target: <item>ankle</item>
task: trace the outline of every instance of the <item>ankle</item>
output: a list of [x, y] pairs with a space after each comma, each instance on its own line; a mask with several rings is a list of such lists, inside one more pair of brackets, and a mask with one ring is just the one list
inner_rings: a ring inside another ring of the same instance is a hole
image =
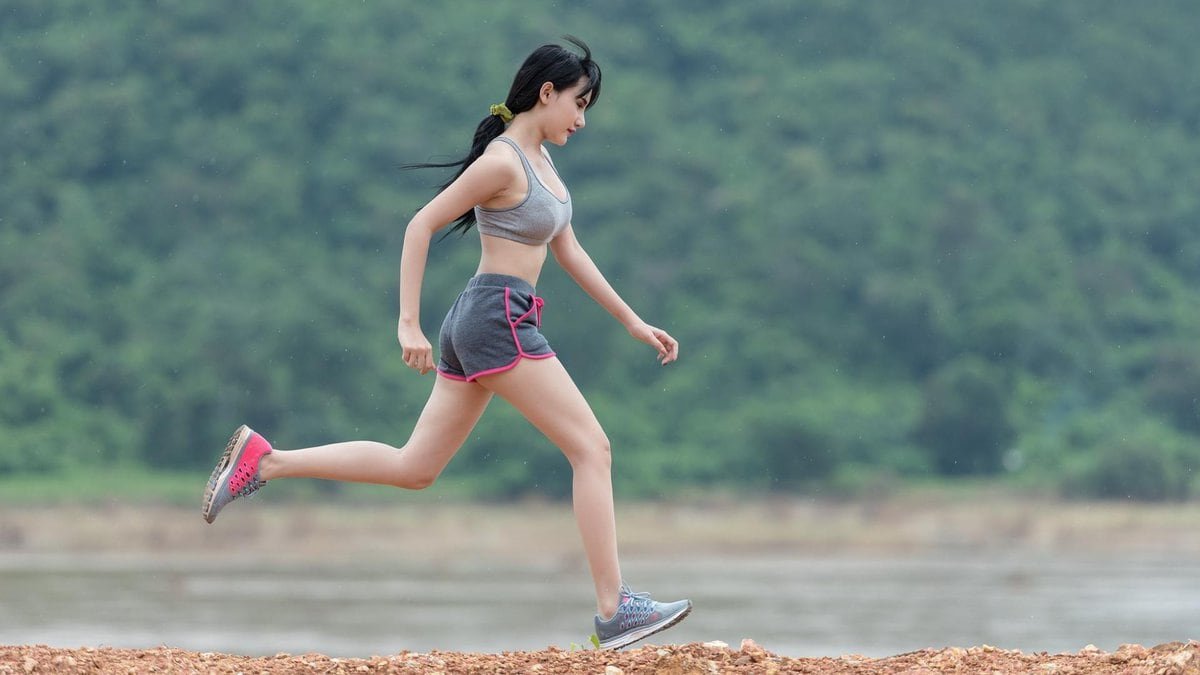
[[611, 620], [615, 615], [620, 605], [620, 598], [618, 594], [608, 598], [598, 601], [598, 614], [602, 621], [606, 621]]
[[264, 481], [268, 481], [279, 477], [278, 472], [279, 467], [278, 463], [279, 457], [279, 451], [273, 450], [265, 454], [259, 459], [258, 468], [259, 478]]

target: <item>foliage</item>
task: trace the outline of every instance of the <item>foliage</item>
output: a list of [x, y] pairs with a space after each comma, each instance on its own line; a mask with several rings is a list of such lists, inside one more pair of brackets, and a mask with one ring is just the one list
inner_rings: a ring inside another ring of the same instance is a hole
[[923, 413], [915, 431], [916, 437], [930, 452], [937, 470], [945, 474], [993, 474], [1001, 470], [1003, 454], [1015, 434], [1005, 408], [1008, 397], [1004, 384], [1003, 370], [976, 357], [964, 357], [951, 362], [934, 373], [927, 382]]
[[[527, 3], [213, 3], [7, 0], [0, 9], [0, 436], [0, 474], [12, 476], [127, 464], [204, 472], [234, 426], [246, 421], [285, 448], [362, 436], [402, 444], [431, 386], [403, 368], [394, 339], [396, 270], [404, 225], [444, 175], [397, 170], [404, 163], [460, 156], [487, 105], [502, 97], [520, 60], [535, 45], [569, 32], [585, 37], [605, 71], [604, 93], [583, 134], [553, 153], [575, 199], [576, 233], [610, 280], [642, 315], [682, 340], [682, 359], [665, 370], [551, 264], [538, 284], [548, 301], [545, 330], [613, 439], [617, 490], [650, 497], [709, 485], [795, 492], [871, 474], [905, 477], [1011, 473], [1077, 494], [1154, 499], [1186, 496], [1200, 430], [1200, 312], [1200, 83], [1188, 70], [1200, 57], [1194, 4], [884, 2], [581, 2], [533, 13]], [[497, 499], [533, 492], [566, 497], [570, 467], [510, 410], [495, 405], [446, 475]], [[423, 325], [430, 336], [475, 263], [474, 235], [434, 246], [424, 288]], [[1144, 434], [1129, 442], [1063, 431], [1115, 418]], [[1111, 481], [1133, 465], [1157, 477], [1147, 487]]]
[[1058, 443], [1063, 455], [1058, 488], [1063, 496], [1081, 498], [1126, 499], [1149, 501], [1183, 500], [1200, 493], [1200, 485], [1194, 468], [1200, 460], [1200, 453], [1191, 437], [1180, 433], [1167, 425], [1119, 410], [1108, 410], [1105, 415], [1089, 414], [1072, 423]]

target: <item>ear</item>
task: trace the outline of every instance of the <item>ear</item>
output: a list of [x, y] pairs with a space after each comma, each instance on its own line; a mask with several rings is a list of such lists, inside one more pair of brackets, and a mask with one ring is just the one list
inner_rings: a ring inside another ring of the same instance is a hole
[[542, 84], [539, 90], [539, 101], [543, 103], [549, 103], [551, 100], [551, 96], [554, 92], [554, 86], [552, 82], [547, 81]]

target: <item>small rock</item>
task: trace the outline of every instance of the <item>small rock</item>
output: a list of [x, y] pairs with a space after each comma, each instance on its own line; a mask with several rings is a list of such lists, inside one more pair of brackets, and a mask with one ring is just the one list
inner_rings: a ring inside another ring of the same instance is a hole
[[1080, 655], [1095, 654], [1101, 651], [1093, 644], [1089, 644], [1079, 651]]
[[1174, 665], [1184, 667], [1192, 660], [1194, 655], [1192, 651], [1182, 651], [1166, 657], [1166, 661]]
[[707, 642], [703, 643], [703, 646], [712, 648], [723, 649], [728, 649], [729, 645], [723, 641], [717, 640]]
[[756, 651], [754, 652], [764, 651], [762, 647], [757, 644], [753, 639], [747, 638], [743, 638], [740, 645], [740, 651]]
[[605, 675], [624, 675], [624, 671], [620, 668], [612, 665], [607, 665], [605, 668]]
[[37, 660], [31, 657], [25, 657], [23, 664], [23, 668], [26, 673], [32, 673], [38, 664]]
[[967, 650], [960, 647], [948, 647], [940, 651], [935, 658], [937, 660], [949, 660], [947, 659], [959, 660], [968, 654]]

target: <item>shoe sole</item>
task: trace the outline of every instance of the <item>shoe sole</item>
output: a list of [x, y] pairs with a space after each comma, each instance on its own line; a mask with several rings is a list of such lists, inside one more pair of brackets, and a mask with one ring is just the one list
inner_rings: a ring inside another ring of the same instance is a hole
[[206, 522], [213, 523], [217, 514], [212, 512], [212, 508], [221, 484], [228, 484], [228, 475], [235, 464], [234, 459], [240, 455], [251, 436], [251, 431], [247, 425], [241, 425], [230, 438], [222, 455], [212, 473], [206, 487], [202, 508], [202, 515]]
[[688, 615], [692, 609], [691, 602], [680, 612], [663, 619], [658, 622], [618, 636], [608, 641], [600, 641], [600, 649], [619, 649], [676, 625]]

